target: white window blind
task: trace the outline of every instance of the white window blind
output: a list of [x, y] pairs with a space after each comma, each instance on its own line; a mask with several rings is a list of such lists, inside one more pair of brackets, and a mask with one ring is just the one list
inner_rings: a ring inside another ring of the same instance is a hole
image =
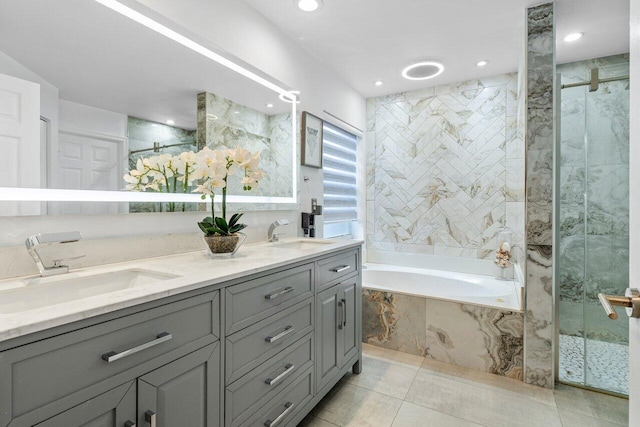
[[325, 223], [353, 221], [357, 220], [357, 193], [356, 178], [357, 144], [358, 138], [354, 135], [328, 123], [323, 124], [323, 162], [324, 184], [324, 203], [323, 214]]

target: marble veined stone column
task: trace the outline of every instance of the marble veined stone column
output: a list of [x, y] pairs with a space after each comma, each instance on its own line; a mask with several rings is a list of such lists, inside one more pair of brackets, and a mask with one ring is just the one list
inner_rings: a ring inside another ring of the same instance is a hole
[[554, 3], [547, 3], [527, 10], [527, 76], [526, 159], [526, 273], [524, 379], [527, 383], [549, 388], [554, 387], [553, 322], [553, 246], [553, 199], [554, 113], [555, 40], [554, 17]]

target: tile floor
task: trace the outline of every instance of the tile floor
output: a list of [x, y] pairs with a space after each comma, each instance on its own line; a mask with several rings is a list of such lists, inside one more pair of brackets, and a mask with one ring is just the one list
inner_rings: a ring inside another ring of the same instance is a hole
[[527, 385], [519, 381], [364, 344], [363, 349], [363, 372], [359, 375], [347, 374], [298, 427], [344, 427], [348, 426], [395, 427], [460, 427], [464, 426], [553, 427], [612, 427], [627, 426], [628, 400], [570, 387], [559, 385], [554, 391]]

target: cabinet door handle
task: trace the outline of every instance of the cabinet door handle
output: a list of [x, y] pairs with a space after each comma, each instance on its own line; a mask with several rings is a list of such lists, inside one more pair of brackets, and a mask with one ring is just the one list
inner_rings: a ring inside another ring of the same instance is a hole
[[265, 299], [270, 300], [272, 300], [278, 297], [293, 291], [295, 289], [292, 287], [287, 287], [283, 289], [283, 290], [265, 295]]
[[347, 270], [352, 267], [349, 265], [345, 265], [337, 267], [336, 267], [331, 270], [332, 272], [339, 273]]
[[286, 370], [279, 375], [272, 379], [273, 378], [266, 378], [265, 383], [271, 386], [276, 384], [288, 375], [295, 369], [295, 365], [290, 363], [286, 365], [285, 366]]
[[172, 334], [166, 332], [157, 335], [156, 339], [133, 348], [120, 352], [111, 351], [102, 355], [101, 358], [109, 363], [116, 361], [144, 350], [155, 346], [172, 339]]
[[136, 427], [136, 423], [133, 422], [129, 420], [124, 423], [124, 427]]
[[279, 334], [275, 336], [267, 336], [265, 339], [266, 342], [272, 343], [277, 341], [281, 339], [287, 335], [293, 332], [294, 332], [295, 328], [291, 325], [287, 325], [289, 326], [286, 326], [284, 331]]
[[272, 421], [268, 419], [264, 424], [265, 427], [274, 427], [278, 425], [295, 406], [292, 402], [288, 402], [283, 406], [285, 406], [285, 410], [276, 418]]
[[343, 319], [344, 314], [343, 303], [341, 299], [338, 303], [339, 310], [338, 311], [339, 315], [338, 322], [338, 329], [343, 329], [343, 324], [344, 320]]
[[150, 427], [156, 427], [156, 413], [150, 410], [145, 412], [145, 421], [149, 423], [150, 425]]
[[341, 299], [344, 312], [343, 319], [343, 326], [346, 327], [347, 323], [347, 308], [346, 299]]

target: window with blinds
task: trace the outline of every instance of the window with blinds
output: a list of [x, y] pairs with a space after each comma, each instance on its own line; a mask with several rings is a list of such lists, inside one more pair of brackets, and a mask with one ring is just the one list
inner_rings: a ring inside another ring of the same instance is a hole
[[[356, 175], [357, 145], [358, 137], [328, 123], [323, 124], [323, 162], [324, 184], [324, 196], [323, 219], [325, 224], [350, 222], [357, 220], [357, 188]], [[325, 227], [325, 237], [329, 237], [326, 232], [331, 229], [340, 230], [341, 227]]]

